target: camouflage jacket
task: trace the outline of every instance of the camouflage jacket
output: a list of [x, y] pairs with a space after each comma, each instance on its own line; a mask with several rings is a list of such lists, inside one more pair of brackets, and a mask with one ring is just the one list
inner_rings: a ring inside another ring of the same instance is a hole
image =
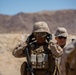
[[[54, 43], [50, 42], [48, 44], [49, 51], [50, 49], [54, 57], [60, 57], [62, 55], [63, 51], [63, 49], [61, 47]], [[16, 47], [12, 53], [15, 57], [25, 57], [26, 56], [24, 51], [27, 46], [27, 44], [25, 42], [21, 44]], [[32, 43], [34, 44], [29, 45], [29, 49], [31, 50], [35, 50], [39, 47], [41, 46], [36, 43], [37, 44]], [[35, 46], [36, 46], [36, 47], [35, 48]]]

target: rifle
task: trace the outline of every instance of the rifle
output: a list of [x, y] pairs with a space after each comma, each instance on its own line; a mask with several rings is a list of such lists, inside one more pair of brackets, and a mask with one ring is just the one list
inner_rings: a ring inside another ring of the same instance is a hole
[[29, 73], [29, 75], [35, 75], [34, 72], [34, 71], [32, 67], [30, 58], [29, 53], [28, 47], [26, 47], [25, 52], [26, 54], [27, 66]]

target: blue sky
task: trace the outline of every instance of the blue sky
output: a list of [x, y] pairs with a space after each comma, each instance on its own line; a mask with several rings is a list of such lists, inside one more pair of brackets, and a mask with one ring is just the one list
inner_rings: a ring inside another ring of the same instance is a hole
[[14, 15], [20, 12], [28, 13], [33, 12], [37, 12], [47, 10], [54, 11], [55, 10], [59, 10], [72, 9], [76, 9], [76, 0], [0, 0], [0, 14]]

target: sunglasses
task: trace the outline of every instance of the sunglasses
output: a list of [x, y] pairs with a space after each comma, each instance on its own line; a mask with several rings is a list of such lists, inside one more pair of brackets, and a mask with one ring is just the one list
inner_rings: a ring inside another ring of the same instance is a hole
[[33, 36], [40, 37], [38, 36], [44, 37], [48, 34], [43, 32], [38, 32], [33, 34], [35, 35]]
[[62, 39], [67, 39], [67, 37], [60, 36], [57, 38]]

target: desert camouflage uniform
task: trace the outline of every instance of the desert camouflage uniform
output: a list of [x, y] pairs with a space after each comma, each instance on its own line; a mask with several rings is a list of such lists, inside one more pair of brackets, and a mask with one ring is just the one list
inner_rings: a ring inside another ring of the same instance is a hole
[[[45, 75], [45, 72], [47, 75], [48, 71], [51, 72], [49, 75], [55, 75], [55, 67], [56, 69], [55, 64], [55, 59], [56, 57], [60, 57], [62, 55], [63, 51], [61, 47], [51, 41], [44, 43], [46, 44], [41, 45], [39, 44], [35, 41], [33, 41], [29, 46], [27, 45], [26, 42], [20, 45], [14, 49], [13, 54], [15, 57], [25, 57], [26, 56], [25, 53], [25, 48], [28, 46], [28, 47], [29, 51], [32, 64], [32, 66], [34, 69], [36, 73], [37, 71], [36, 75], [40, 75], [38, 74], [42, 75]], [[39, 22], [35, 23], [35, 24], [33, 28], [32, 34], [39, 32], [44, 32], [48, 34], [50, 34], [50, 31], [46, 23], [44, 22]], [[26, 62], [24, 62], [21, 67], [21, 75], [27, 75], [26, 68], [27, 67], [22, 67], [27, 65], [24, 63]]]
[[[66, 68], [65, 67], [65, 59], [66, 61], [65, 57], [64, 53], [65, 55], [65, 47], [67, 46], [67, 42], [65, 42], [65, 44], [60, 47], [63, 49], [63, 54], [60, 58], [56, 58], [56, 62], [58, 66], [59, 72], [59, 74], [57, 75], [65, 75]], [[68, 38], [66, 37], [68, 37], [68, 33], [66, 29], [63, 27], [58, 27], [55, 34], [55, 37], [61, 37], [59, 36], [64, 37]], [[60, 40], [61, 40], [61, 39], [60, 38]], [[57, 42], [58, 44], [58, 41]]]
[[67, 66], [67, 70], [66, 75], [76, 75], [76, 40], [73, 40], [72, 42], [68, 44], [65, 48], [66, 58]]

